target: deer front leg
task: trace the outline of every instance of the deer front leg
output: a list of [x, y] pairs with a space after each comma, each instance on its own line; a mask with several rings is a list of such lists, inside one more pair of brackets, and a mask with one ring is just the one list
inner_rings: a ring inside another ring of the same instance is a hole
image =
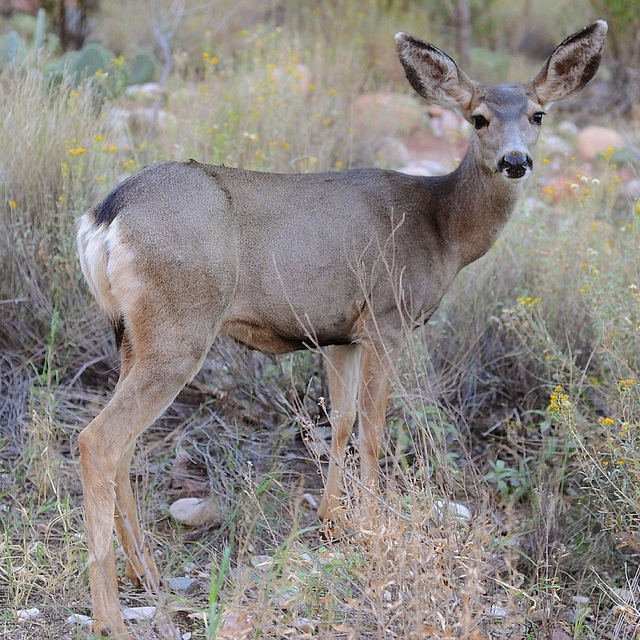
[[379, 456], [380, 442], [385, 422], [386, 409], [390, 387], [390, 375], [391, 367], [388, 354], [371, 344], [365, 344], [363, 348], [360, 371], [360, 383], [358, 395], [359, 413], [359, 447], [362, 483], [364, 488], [364, 529], [370, 529], [374, 527], [377, 516], [376, 504], [379, 494]]
[[356, 398], [359, 372], [360, 350], [359, 345], [330, 346], [325, 351], [331, 407], [330, 420], [332, 428], [331, 451], [327, 479], [318, 513], [319, 519], [337, 521], [341, 512], [342, 481], [344, 465], [345, 448], [356, 419]]

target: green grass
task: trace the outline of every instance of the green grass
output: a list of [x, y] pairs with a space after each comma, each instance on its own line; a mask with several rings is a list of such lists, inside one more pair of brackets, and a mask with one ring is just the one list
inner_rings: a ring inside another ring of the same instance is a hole
[[[171, 597], [181, 629], [201, 638], [247, 633], [249, 637], [384, 638], [388, 637], [543, 638], [559, 628], [576, 640], [607, 636], [629, 638], [640, 616], [623, 596], [633, 585], [638, 549], [640, 353], [640, 208], [620, 191], [621, 176], [638, 171], [634, 163], [606, 158], [587, 172], [574, 157], [545, 158], [542, 146], [533, 178], [511, 224], [489, 255], [463, 272], [430, 324], [415, 333], [398, 366], [385, 434], [383, 524], [374, 537], [360, 535], [357, 460], [347, 461], [351, 535], [332, 543], [320, 539], [312, 500], [320, 498], [324, 463], [314, 446], [326, 424], [326, 382], [318, 354], [302, 353], [274, 361], [221, 340], [197, 378], [141, 440], [131, 471], [143, 521], [164, 578], [187, 575], [198, 581], [195, 591]], [[117, 378], [117, 358], [110, 334], [81, 278], [74, 245], [75, 219], [124, 177], [150, 161], [187, 158], [276, 171], [338, 170], [363, 161], [375, 135], [353, 116], [352, 103], [362, 91], [406, 88], [395, 60], [392, 33], [403, 28], [451, 49], [438, 30], [443, 18], [435, 9], [426, 17], [386, 2], [287, 7], [283, 24], [231, 12], [226, 29], [212, 34], [190, 13], [176, 41], [177, 67], [166, 83], [165, 117], [154, 132], [115, 126], [109, 110], [142, 105], [124, 96], [97, 109], [94, 90], [43, 89], [38, 69], [0, 75], [1, 121], [0, 191], [0, 528], [0, 629], [10, 638], [83, 637], [85, 632], [64, 622], [71, 613], [90, 614], [76, 434], [105, 404]], [[194, 531], [178, 525], [167, 514], [172, 499], [189, 494], [215, 499], [219, 520]], [[560, 172], [574, 181], [573, 196], [554, 202], [545, 187]], [[493, 24], [503, 3], [497, 1], [479, 24], [489, 43], [501, 33]], [[122, 582], [122, 599], [127, 606], [149, 604], [149, 599]], [[42, 618], [17, 624], [17, 611], [39, 607]], [[470, 507], [471, 520], [441, 506], [454, 502]], [[115, 35], [106, 19], [98, 29], [123, 39], [135, 21]]]

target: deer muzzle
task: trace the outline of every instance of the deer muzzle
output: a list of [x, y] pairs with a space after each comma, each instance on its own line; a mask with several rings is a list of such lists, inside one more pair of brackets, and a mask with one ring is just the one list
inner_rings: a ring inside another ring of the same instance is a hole
[[533, 161], [531, 157], [523, 153], [508, 153], [498, 162], [498, 169], [502, 174], [511, 179], [518, 179], [524, 177], [528, 170], [533, 170]]

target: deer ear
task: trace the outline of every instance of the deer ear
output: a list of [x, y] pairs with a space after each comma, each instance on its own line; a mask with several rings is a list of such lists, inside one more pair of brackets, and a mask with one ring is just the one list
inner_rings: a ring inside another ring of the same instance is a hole
[[395, 37], [398, 56], [404, 68], [406, 76], [414, 90], [421, 96], [430, 103], [445, 107], [468, 111], [474, 94], [474, 84], [471, 80], [456, 64], [450, 57], [436, 47], [404, 33], [398, 33]]
[[555, 50], [543, 68], [532, 81], [532, 87], [541, 105], [556, 101], [565, 99], [579, 92], [594, 76], [599, 66], [608, 26], [605, 21], [599, 20], [564, 40]]

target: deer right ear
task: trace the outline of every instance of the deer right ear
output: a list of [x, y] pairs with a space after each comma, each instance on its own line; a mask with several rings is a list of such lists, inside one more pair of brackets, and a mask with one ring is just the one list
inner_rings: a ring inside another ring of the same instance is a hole
[[607, 23], [603, 20], [599, 20], [564, 40], [554, 51], [544, 67], [532, 81], [532, 87], [541, 105], [571, 97], [580, 91], [594, 76], [599, 66], [608, 28]]
[[459, 109], [464, 112], [469, 111], [474, 92], [474, 85], [470, 78], [465, 74], [449, 56], [439, 49], [410, 35], [401, 32], [395, 36], [396, 48], [407, 78], [414, 90], [421, 96], [430, 103], [448, 108]]

